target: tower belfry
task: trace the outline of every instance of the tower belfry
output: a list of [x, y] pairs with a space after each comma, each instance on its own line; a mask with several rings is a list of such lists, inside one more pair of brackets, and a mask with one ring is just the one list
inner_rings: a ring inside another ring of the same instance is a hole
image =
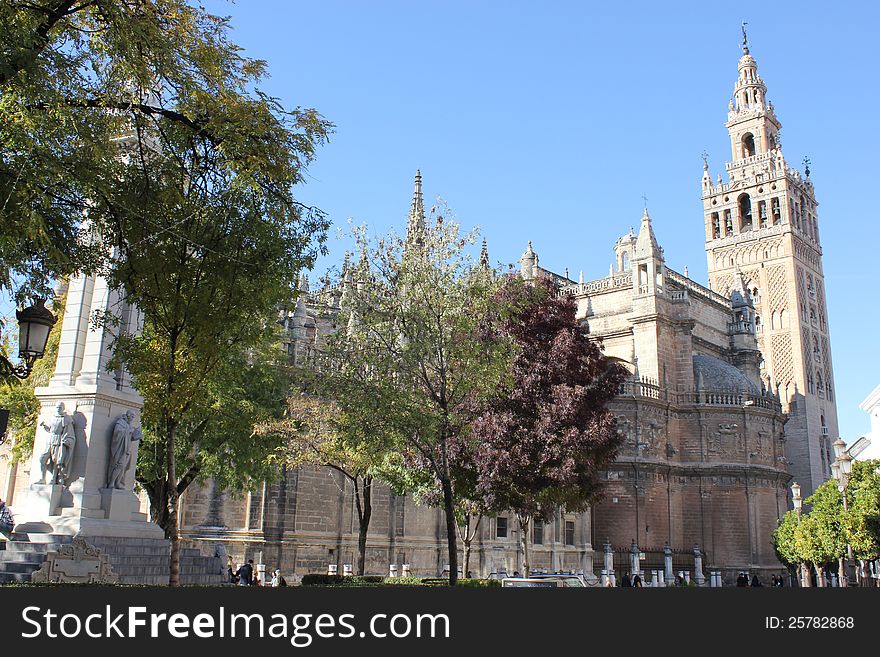
[[761, 373], [765, 386], [778, 393], [790, 416], [785, 428], [787, 457], [791, 474], [808, 494], [830, 476], [831, 443], [838, 435], [837, 418], [820, 239], [814, 187], [806, 168], [805, 176], [786, 163], [779, 137], [781, 126], [749, 47], [743, 24], [742, 54], [725, 125], [730, 135], [731, 156], [725, 167], [728, 179], [713, 183], [705, 159], [701, 185], [704, 209], [709, 280], [711, 289], [726, 296], [739, 284], [739, 271], [754, 304], [756, 331], [763, 358]]

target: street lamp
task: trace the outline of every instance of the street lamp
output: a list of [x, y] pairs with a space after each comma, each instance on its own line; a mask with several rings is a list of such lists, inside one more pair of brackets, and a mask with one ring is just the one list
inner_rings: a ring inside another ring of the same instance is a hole
[[3, 379], [14, 377], [25, 380], [31, 373], [35, 361], [44, 355], [50, 331], [57, 320], [49, 310], [45, 308], [43, 300], [38, 300], [34, 305], [16, 312], [16, 316], [19, 326], [19, 357], [22, 362], [17, 366], [13, 365], [5, 356], [0, 355], [0, 371]]
[[[833, 444], [836, 460], [831, 466], [833, 476], [838, 484], [838, 489], [842, 496], [844, 513], [848, 512], [848, 506], [846, 492], [852, 470], [852, 463], [853, 457], [847, 450], [845, 441], [839, 437]], [[847, 543], [847, 559], [845, 564], [843, 556], [839, 557], [839, 574], [840, 586], [844, 587], [848, 586], [848, 576], [849, 564], [853, 562], [853, 557], [852, 548], [848, 540]]]
[[[803, 501], [801, 495], [801, 487], [797, 482], [793, 482], [791, 486], [792, 498], [793, 504], [799, 524]], [[800, 563], [801, 587], [808, 587], [809, 583], [805, 563]]]

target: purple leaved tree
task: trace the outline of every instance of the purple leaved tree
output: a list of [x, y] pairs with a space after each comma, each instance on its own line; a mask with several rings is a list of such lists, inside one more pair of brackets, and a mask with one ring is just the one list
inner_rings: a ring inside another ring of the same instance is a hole
[[576, 318], [576, 302], [571, 297], [558, 294], [552, 281], [543, 278], [531, 284], [512, 276], [498, 292], [497, 312], [484, 333], [486, 341], [509, 340], [515, 347], [508, 384], [473, 421], [468, 439], [475, 450], [462, 450], [472, 462], [475, 478], [473, 494], [480, 507], [497, 513], [507, 509], [516, 513], [520, 525], [525, 577], [529, 575], [529, 529], [532, 519], [548, 520], [561, 508], [571, 512], [584, 511], [601, 493], [599, 474], [615, 457], [621, 441], [614, 417], [605, 405], [617, 395], [626, 371], [603, 355], [599, 344], [588, 337]]

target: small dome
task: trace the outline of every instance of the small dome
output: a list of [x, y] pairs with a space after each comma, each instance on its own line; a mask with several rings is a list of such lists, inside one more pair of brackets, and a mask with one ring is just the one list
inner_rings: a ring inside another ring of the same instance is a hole
[[760, 387], [752, 381], [740, 370], [734, 366], [717, 358], [702, 354], [694, 354], [693, 359], [694, 380], [706, 390], [747, 392], [758, 396], [761, 392]]

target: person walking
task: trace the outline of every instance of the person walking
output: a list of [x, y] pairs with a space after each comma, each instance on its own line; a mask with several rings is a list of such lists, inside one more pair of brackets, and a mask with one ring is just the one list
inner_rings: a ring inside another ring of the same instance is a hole
[[633, 577], [632, 586], [635, 587], [641, 588], [643, 586], [642, 581], [639, 575], [637, 574]]
[[621, 587], [632, 587], [632, 583], [630, 579], [629, 572], [626, 572], [623, 576], [621, 580]]
[[238, 578], [238, 584], [241, 586], [249, 586], [253, 584], [253, 577], [254, 571], [253, 564], [253, 560], [249, 560], [239, 568], [235, 574]]
[[751, 587], [761, 587], [763, 586], [759, 579], [758, 579], [757, 575], [753, 575], [753, 577], [751, 581]]
[[276, 569], [273, 576], [271, 586], [274, 587], [286, 587], [287, 583], [285, 579], [281, 573], [280, 569]]

